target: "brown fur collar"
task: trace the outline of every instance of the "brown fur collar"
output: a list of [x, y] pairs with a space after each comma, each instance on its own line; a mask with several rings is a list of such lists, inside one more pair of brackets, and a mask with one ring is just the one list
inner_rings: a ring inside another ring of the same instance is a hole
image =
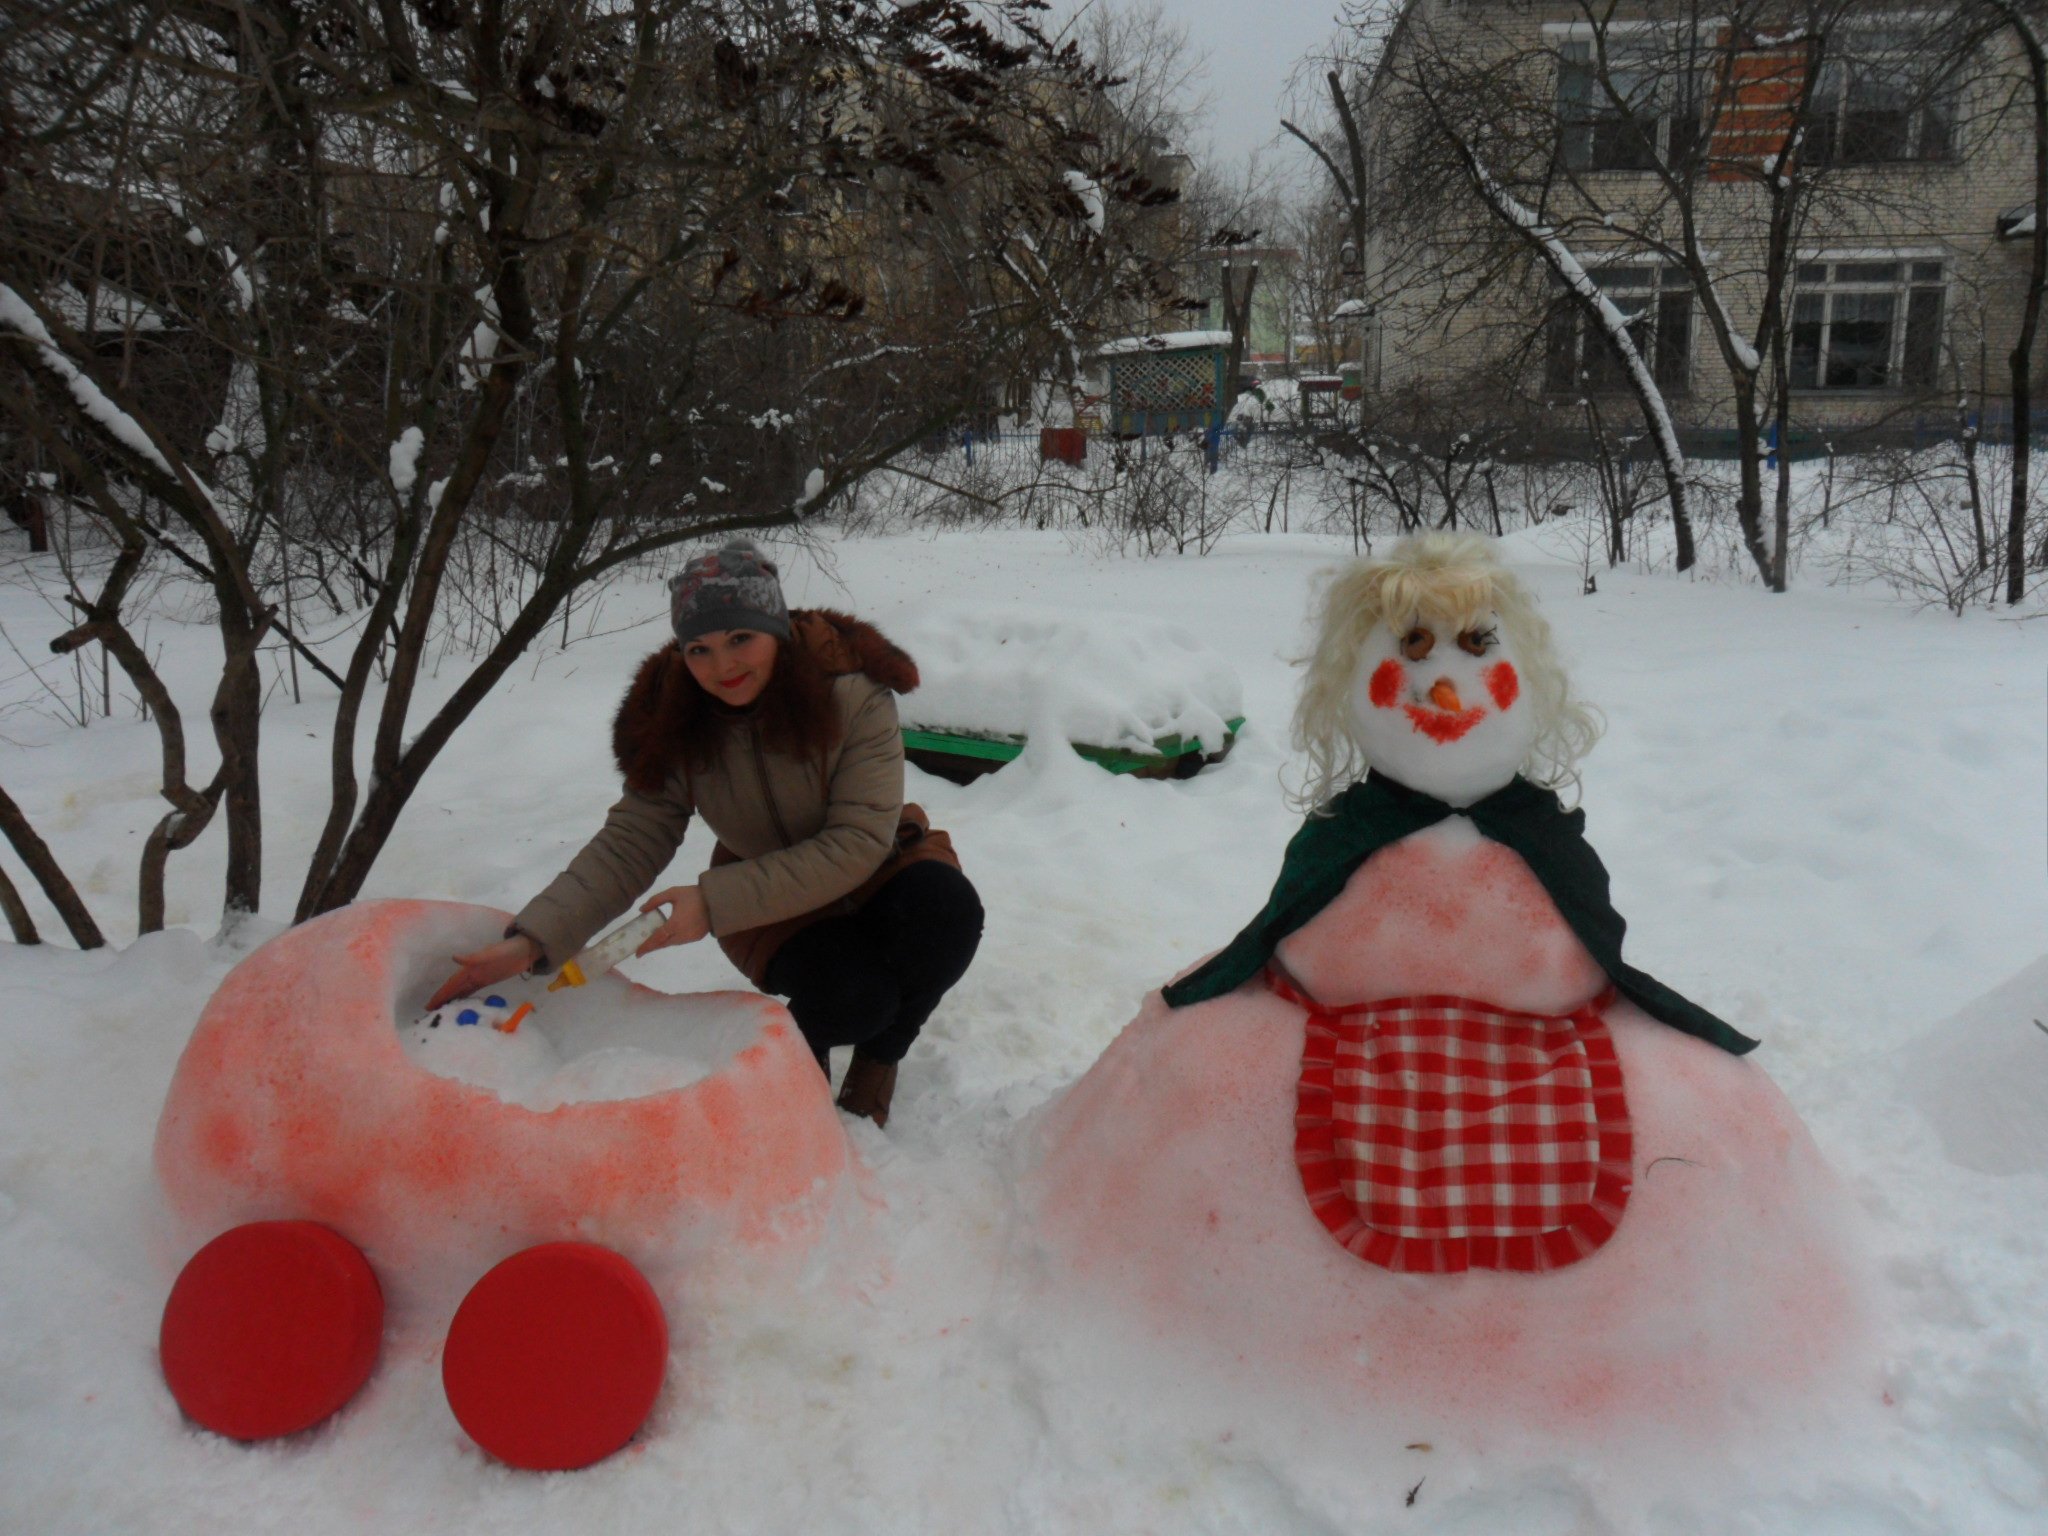
[[[644, 659], [616, 714], [612, 734], [614, 754], [628, 787], [642, 793], [657, 793], [680, 761], [674, 726], [683, 689], [696, 689], [678, 645], [672, 641]], [[792, 642], [804, 645], [829, 675], [863, 673], [878, 685], [905, 694], [918, 687], [919, 677], [915, 662], [873, 626], [833, 609], [792, 610]]]

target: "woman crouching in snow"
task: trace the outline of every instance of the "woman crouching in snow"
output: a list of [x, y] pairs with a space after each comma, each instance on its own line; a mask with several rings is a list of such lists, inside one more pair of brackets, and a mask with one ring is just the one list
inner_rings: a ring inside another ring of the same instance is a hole
[[782, 996], [823, 1069], [832, 1046], [855, 1047], [838, 1099], [841, 1109], [886, 1124], [898, 1065], [940, 999], [963, 975], [979, 944], [984, 912], [944, 832], [932, 832], [921, 808], [903, 802], [903, 751], [893, 695], [918, 683], [913, 661], [867, 624], [826, 610], [788, 612], [774, 565], [744, 541], [690, 561], [670, 586], [675, 641], [644, 661], [614, 721], [613, 746], [626, 786], [599, 832], [548, 887], [520, 911], [502, 941], [455, 959], [462, 968], [436, 992], [430, 1007], [529, 968], [549, 970], [573, 955], [653, 883], [679, 847], [692, 814], [700, 814], [719, 840], [699, 882], [661, 889], [640, 905], [670, 915], [638, 953], [715, 936], [732, 962], [762, 989]]

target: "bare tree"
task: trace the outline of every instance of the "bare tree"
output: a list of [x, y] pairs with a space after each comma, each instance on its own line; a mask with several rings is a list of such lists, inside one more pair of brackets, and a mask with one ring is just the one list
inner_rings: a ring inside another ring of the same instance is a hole
[[[1485, 250], [1517, 246], [1546, 273], [1559, 305], [1574, 307], [1638, 402], [1661, 455], [1675, 511], [1683, 513], [1684, 477], [1669, 395], [1693, 389], [1692, 409], [1727, 412], [1741, 474], [1736, 506], [1746, 552], [1770, 587], [1784, 590], [1789, 536], [1789, 457], [1770, 446], [1788, 437], [1795, 388], [1934, 385], [1941, 324], [1939, 262], [1829, 263], [1800, 255], [1814, 237], [1908, 236], [1935, 217], [1915, 172], [1954, 153], [1955, 96], [1982, 32], [1945, 15], [1875, 16], [1855, 0], [1720, 6], [1660, 0], [1621, 17], [1593, 0], [1578, 0], [1541, 25], [1523, 8], [1418, 3], [1402, 9], [1361, 104], [1394, 242], [1408, 246], [1406, 276], [1461, 239], [1472, 246], [1426, 304], [1444, 309], [1509, 306], [1518, 275]], [[1844, 320], [1868, 288], [1887, 321]], [[1463, 200], [1441, 198], [1448, 168], [1462, 171]], [[1701, 390], [1700, 358], [1719, 365]]]
[[[2020, 324], [2007, 360], [2012, 419], [2010, 484], [2004, 545], [2005, 599], [2008, 604], [2020, 604], [2026, 592], [2026, 543], [2031, 502], [2031, 446], [2036, 354], [2048, 281], [2048, 7], [2036, 0], [1978, 0], [1993, 27], [2011, 38], [2025, 79], [2012, 104], [2012, 114], [2024, 121], [2031, 157], [2030, 201], [2015, 213], [2016, 233], [2027, 239], [2027, 265]], [[2036, 565], [2048, 568], [2048, 540], [2044, 540]]]
[[[0, 788], [0, 829], [57, 911], [81, 950], [103, 946], [105, 941], [95, 921], [42, 838], [34, 830], [25, 813], [5, 790]], [[37, 943], [34, 927], [11, 882], [5, 882], [4, 895], [10, 922], [20, 943]]]
[[[57, 460], [66, 503], [103, 527], [111, 559], [62, 646], [103, 645], [149, 700], [163, 740], [166, 815], [145, 853], [145, 922], [161, 920], [161, 861], [226, 808], [229, 915], [256, 909], [262, 879], [259, 651], [280, 642], [338, 693], [328, 811], [296, 903], [301, 918], [353, 899], [426, 771], [515, 659], [589, 585], [677, 543], [741, 528], [794, 524], [955, 416], [980, 411], [1018, 368], [1055, 368], [1127, 279], [1118, 210], [1171, 201], [1139, 165], [1110, 160], [1081, 119], [1105, 82], [1079, 49], [1045, 37], [1027, 0], [792, 7], [779, 0], [489, 0], [478, 6], [283, 0], [68, 0], [9, 13], [0, 77], [9, 217], [0, 233], [0, 397], [11, 452], [28, 443]], [[134, 570], [168, 563], [205, 587], [224, 647], [209, 713], [222, 767], [207, 785], [185, 783], [180, 716], [126, 626]], [[450, 695], [427, 707], [419, 689], [467, 551], [482, 544], [524, 573]], [[305, 638], [306, 604], [349, 629], [333, 663]]]
[[1287, 244], [1297, 252], [1291, 285], [1297, 322], [1311, 339], [1319, 373], [1334, 373], [1346, 352], [1351, 334], [1339, 311], [1353, 296], [1356, 260], [1349, 237], [1350, 229], [1339, 204], [1326, 194], [1295, 201], [1281, 215], [1280, 229]]

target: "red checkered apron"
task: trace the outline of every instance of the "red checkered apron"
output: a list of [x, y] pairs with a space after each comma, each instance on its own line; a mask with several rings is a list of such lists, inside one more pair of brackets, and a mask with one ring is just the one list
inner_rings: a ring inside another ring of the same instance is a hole
[[1536, 1272], [1570, 1265], [1597, 1250], [1615, 1232], [1632, 1187], [1632, 1133], [1620, 1067], [1603, 1016], [1611, 990], [1567, 1016], [1533, 1016], [1451, 996], [1408, 997], [1340, 1008], [1319, 1005], [1270, 968], [1268, 986], [1309, 1013], [1298, 1095], [1296, 1158], [1309, 1204], [1339, 1243], [1365, 1261], [1399, 1272], [1450, 1273], [1473, 1268]]

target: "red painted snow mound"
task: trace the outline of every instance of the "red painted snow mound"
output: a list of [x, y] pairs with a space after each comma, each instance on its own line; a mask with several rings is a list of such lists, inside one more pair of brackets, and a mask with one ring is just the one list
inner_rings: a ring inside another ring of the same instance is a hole
[[612, 1247], [654, 1276], [711, 1255], [748, 1257], [808, 1242], [846, 1179], [852, 1157], [821, 1074], [784, 1008], [771, 998], [737, 992], [673, 998], [607, 975], [585, 987], [566, 1007], [633, 1016], [634, 1027], [679, 1041], [730, 1040], [714, 1071], [687, 1086], [636, 1097], [585, 1100], [537, 1111], [424, 1069], [404, 1050], [396, 1020], [413, 1016], [456, 952], [498, 936], [506, 914], [463, 904], [387, 900], [357, 905], [306, 923], [265, 944], [232, 971], [207, 1005], [177, 1067], [157, 1129], [154, 1166], [189, 1248], [238, 1223], [267, 1218], [310, 1219], [332, 1227], [360, 1246], [388, 1283], [404, 1289], [466, 1287], [505, 1254], [543, 1241], [574, 1239]]
[[[1154, 1356], [1195, 1355], [1343, 1414], [1394, 1412], [1473, 1428], [1561, 1435], [1627, 1426], [1731, 1427], [1768, 1404], [1875, 1392], [1862, 1281], [1846, 1233], [1848, 1199], [1784, 1096], [1758, 1067], [1616, 1003], [1606, 1013], [1633, 1123], [1632, 1189], [1618, 1230], [1597, 1253], [1543, 1273], [1396, 1274], [1346, 1252], [1311, 1210], [1295, 1158], [1306, 1012], [1254, 982], [1207, 1003], [1170, 1011], [1157, 994], [1040, 1126], [1029, 1190], [1056, 1286], [1071, 1284]], [[1326, 911], [1282, 945], [1281, 958], [1312, 995], [1331, 1003], [1451, 989], [1521, 1009], [1570, 1008], [1605, 985], [1517, 856], [1454, 827], [1375, 854]]]
[[1855, 1346], [1862, 1307], [1840, 1247], [1844, 1196], [1784, 1098], [1757, 1068], [1619, 1005], [1607, 1017], [1627, 1081], [1636, 1130], [1635, 1188], [1618, 1231], [1599, 1252], [1567, 1269], [1537, 1274], [1398, 1275], [1369, 1265], [1339, 1247], [1308, 1207], [1294, 1158], [1296, 1087], [1304, 1036], [1303, 1011], [1268, 993], [1247, 990], [1175, 1012], [1155, 995], [1044, 1124], [1033, 1203], [1059, 1267], [1136, 1308], [1158, 1345], [1222, 1351], [1262, 1377], [1375, 1403], [1566, 1432], [1626, 1417], [1698, 1425], [1728, 1419], [1741, 1404], [1795, 1390], [1827, 1375]]

